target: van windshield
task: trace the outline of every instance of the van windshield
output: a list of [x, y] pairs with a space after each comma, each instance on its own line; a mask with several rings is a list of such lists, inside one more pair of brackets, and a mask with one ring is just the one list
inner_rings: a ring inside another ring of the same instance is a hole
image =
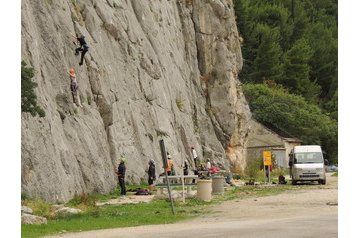
[[295, 163], [299, 164], [310, 163], [323, 163], [323, 157], [321, 153], [319, 152], [303, 152], [301, 153], [295, 153]]

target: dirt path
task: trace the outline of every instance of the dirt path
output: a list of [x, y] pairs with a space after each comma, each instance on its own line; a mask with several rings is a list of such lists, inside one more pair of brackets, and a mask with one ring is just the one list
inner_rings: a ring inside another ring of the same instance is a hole
[[[329, 214], [338, 210], [338, 189], [337, 185], [338, 181], [337, 177], [332, 177], [327, 175], [327, 185], [305, 185], [311, 189], [304, 190], [292, 191], [275, 196], [271, 196], [256, 198], [252, 198], [241, 200], [234, 200], [223, 203], [215, 207], [213, 211], [213, 215], [205, 216], [197, 218], [195, 222], [210, 222], [218, 220], [224, 221], [235, 220], [260, 219], [283, 218], [288, 217], [293, 215], [297, 216], [302, 215], [302, 216], [315, 215], [318, 208], [321, 213], [325, 213]], [[312, 190], [312, 186], [318, 187]]]
[[225, 202], [215, 207], [211, 213], [191, 220], [165, 225], [155, 225], [101, 230], [59, 235], [51, 237], [80, 238], [93, 238], [97, 237], [106, 238], [110, 238], [121, 237], [125, 238], [144, 237], [148, 238], [167, 237], [193, 237], [200, 238], [211, 237], [240, 238], [251, 237], [270, 237], [274, 238], [287, 237], [338, 237], [338, 179], [327, 174], [327, 185], [307, 185], [309, 189], [294, 191], [289, 191], [279, 195], [256, 198], [251, 198], [240, 200], [236, 200]]
[[129, 204], [146, 203], [148, 203], [153, 200], [154, 196], [154, 195], [139, 196], [133, 195], [129, 195], [127, 196], [122, 196], [118, 198], [109, 200], [104, 202], [96, 202], [96, 204], [97, 206], [110, 205]]

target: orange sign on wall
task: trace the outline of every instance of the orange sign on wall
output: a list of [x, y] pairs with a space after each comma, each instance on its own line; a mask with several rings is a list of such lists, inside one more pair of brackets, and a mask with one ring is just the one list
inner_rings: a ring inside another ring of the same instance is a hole
[[265, 165], [269, 166], [272, 165], [272, 159], [271, 161], [272, 155], [271, 151], [263, 151], [263, 157], [264, 165], [267, 166]]

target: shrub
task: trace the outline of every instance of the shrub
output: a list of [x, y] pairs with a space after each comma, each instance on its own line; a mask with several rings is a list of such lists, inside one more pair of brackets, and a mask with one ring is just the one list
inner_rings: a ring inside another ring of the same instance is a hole
[[321, 145], [327, 154], [328, 160], [333, 161], [337, 160], [338, 144], [338, 122], [324, 114], [318, 106], [312, 103], [307, 102], [303, 97], [288, 93], [283, 87], [278, 85], [256, 84], [245, 84], [243, 87], [245, 95], [248, 101], [254, 117], [260, 122], [273, 130], [284, 132], [289, 135], [302, 139], [304, 144], [316, 144]]
[[91, 104], [92, 99], [90, 94], [88, 91], [87, 93], [87, 101], [88, 105], [92, 105]]
[[76, 194], [73, 199], [72, 199], [66, 204], [69, 206], [81, 207], [82, 208], [95, 207], [96, 203], [96, 199], [95, 195], [86, 193], [81, 193], [80, 195]]
[[36, 116], [37, 114], [41, 117], [45, 117], [45, 113], [44, 110], [37, 105], [37, 97], [34, 91], [34, 88], [37, 87], [37, 83], [33, 82], [32, 79], [34, 75], [34, 69], [29, 67], [26, 67], [27, 64], [23, 61], [21, 61], [21, 111], [24, 112], [30, 112], [31, 116]]
[[167, 132], [157, 129], [155, 129], [156, 133], [158, 137], [162, 136], [163, 137], [168, 137], [169, 136]]
[[249, 160], [248, 158], [247, 164], [245, 170], [245, 175], [249, 177], [251, 179], [256, 179], [257, 177], [258, 171], [259, 173], [262, 162], [262, 159], [260, 158], [250, 158]]
[[22, 203], [22, 205], [29, 207], [33, 210], [33, 214], [35, 215], [44, 217], [49, 218], [51, 214], [51, 205], [48, 203], [39, 198], [31, 199], [26, 196], [26, 198], [21, 201]]
[[180, 99], [176, 99], [176, 104], [179, 110], [182, 111], [184, 110], [184, 101]]

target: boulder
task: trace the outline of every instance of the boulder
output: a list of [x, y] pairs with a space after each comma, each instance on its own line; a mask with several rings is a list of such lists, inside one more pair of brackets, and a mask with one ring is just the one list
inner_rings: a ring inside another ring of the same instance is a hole
[[47, 219], [44, 217], [37, 216], [29, 214], [23, 213], [21, 216], [21, 224], [37, 224], [35, 225], [42, 224], [47, 224]]
[[31, 214], [33, 213], [32, 209], [26, 206], [21, 206], [21, 213], [24, 214], [22, 213]]
[[82, 212], [82, 210], [74, 208], [64, 207], [57, 209], [55, 212], [56, 215], [61, 214], [77, 214]]

